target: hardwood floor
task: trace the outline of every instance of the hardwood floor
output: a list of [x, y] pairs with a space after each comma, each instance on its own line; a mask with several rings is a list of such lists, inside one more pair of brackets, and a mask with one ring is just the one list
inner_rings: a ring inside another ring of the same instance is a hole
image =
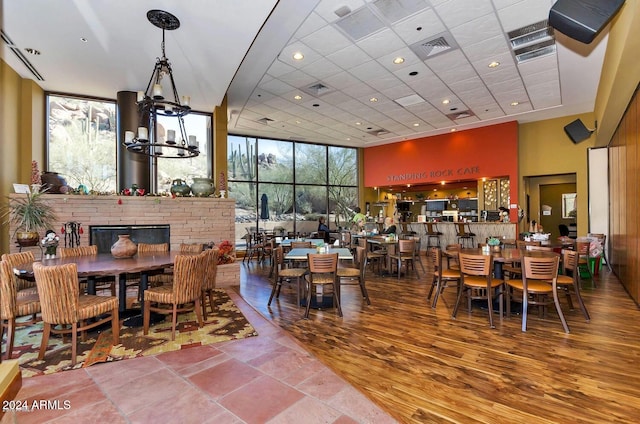
[[272, 284], [267, 278], [269, 266], [253, 263], [242, 266], [240, 293], [254, 308], [293, 335], [312, 353], [398, 420], [405, 423], [448, 422], [570, 423], [637, 422], [640, 415], [640, 312], [615, 276], [601, 269], [597, 289], [588, 279], [584, 284], [583, 294], [592, 322], [587, 323], [578, 307], [570, 311], [565, 298], [560, 298], [571, 333], [565, 334], [555, 310], [549, 310], [546, 319], [539, 318], [535, 310], [530, 310], [527, 333], [521, 332], [521, 317], [517, 315], [501, 320], [495, 315], [496, 329], [489, 329], [487, 310], [474, 307], [470, 314], [462, 305], [456, 320], [451, 319], [455, 298], [455, 288], [446, 289], [435, 310], [426, 299], [431, 280], [431, 274], [415, 279], [382, 278], [367, 272], [367, 286], [372, 305], [366, 306], [356, 285], [342, 288], [343, 318], [336, 317], [335, 310], [312, 311], [309, 320], [302, 319], [303, 309], [295, 306], [295, 283], [284, 284], [280, 297], [266, 307]]

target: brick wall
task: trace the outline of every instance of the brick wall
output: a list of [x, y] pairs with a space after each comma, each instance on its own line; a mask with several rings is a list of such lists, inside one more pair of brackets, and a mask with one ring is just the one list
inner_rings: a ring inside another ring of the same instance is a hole
[[[83, 226], [84, 233], [81, 237], [81, 245], [89, 245], [89, 225], [139, 225], [170, 224], [171, 250], [178, 250], [180, 243], [211, 242], [218, 243], [223, 240], [235, 241], [235, 201], [231, 199], [186, 197], [187, 198], [118, 196], [102, 196], [58, 195], [53, 194], [43, 196], [53, 208], [57, 217], [56, 225], [53, 229], [59, 233], [64, 222], [77, 221]], [[222, 287], [239, 284], [239, 263], [221, 266], [218, 275], [217, 286]], [[10, 252], [18, 252], [18, 246], [12, 241]], [[39, 247], [35, 247], [36, 258], [40, 257]], [[14, 235], [15, 227], [11, 225], [9, 235]], [[10, 197], [22, 196], [19, 194], [11, 194]]]

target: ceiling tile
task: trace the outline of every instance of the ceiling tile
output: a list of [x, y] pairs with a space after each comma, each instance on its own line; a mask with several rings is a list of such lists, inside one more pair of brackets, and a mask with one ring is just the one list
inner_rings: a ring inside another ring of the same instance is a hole
[[444, 2], [434, 6], [438, 14], [444, 23], [450, 28], [455, 28], [455, 27], [474, 20], [479, 17], [493, 12], [493, 6], [490, 0], [456, 0], [454, 1]]

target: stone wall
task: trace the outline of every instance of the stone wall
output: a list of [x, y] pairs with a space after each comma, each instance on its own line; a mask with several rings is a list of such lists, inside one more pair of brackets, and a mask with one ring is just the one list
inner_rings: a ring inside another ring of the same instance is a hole
[[[89, 225], [139, 225], [170, 224], [171, 250], [178, 250], [180, 243], [218, 243], [224, 240], [235, 241], [235, 201], [231, 199], [186, 197], [169, 198], [171, 197], [102, 196], [64, 195], [52, 194], [43, 196], [53, 208], [57, 216], [56, 225], [53, 229], [58, 233], [65, 222], [75, 221], [81, 224], [84, 232], [81, 237], [80, 245], [89, 245]], [[239, 262], [219, 267], [217, 283], [220, 288], [239, 284], [240, 272]], [[12, 239], [10, 252], [17, 252], [19, 248]], [[33, 247], [36, 257], [40, 258], [41, 253], [39, 247]], [[14, 235], [15, 226], [10, 226], [9, 234]], [[61, 239], [60, 246], [64, 246], [64, 237], [60, 233]], [[11, 193], [10, 198], [25, 195]]]

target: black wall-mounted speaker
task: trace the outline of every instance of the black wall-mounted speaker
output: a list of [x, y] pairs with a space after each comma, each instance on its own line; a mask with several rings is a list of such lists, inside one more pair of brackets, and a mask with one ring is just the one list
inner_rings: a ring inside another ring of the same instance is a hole
[[558, 0], [552, 7], [549, 14], [549, 25], [571, 38], [587, 44], [591, 43], [593, 40], [619, 10], [624, 3], [624, 0]]
[[593, 131], [589, 130], [582, 122], [579, 118], [564, 127], [566, 133], [572, 141], [576, 144], [589, 138]]

